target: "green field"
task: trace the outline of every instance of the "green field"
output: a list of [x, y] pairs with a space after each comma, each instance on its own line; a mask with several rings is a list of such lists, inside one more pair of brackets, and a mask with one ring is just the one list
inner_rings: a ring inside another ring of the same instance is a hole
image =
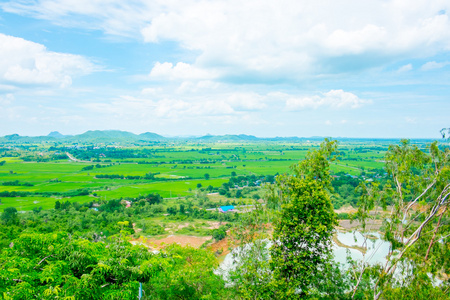
[[[233, 172], [237, 175], [255, 175], [260, 176], [281, 174], [290, 171], [290, 166], [304, 158], [309, 149], [318, 147], [319, 142], [288, 143], [274, 142], [260, 143], [221, 143], [201, 144], [157, 145], [153, 147], [127, 147], [113, 148], [109, 146], [104, 148], [81, 147], [75, 151], [64, 148], [60, 150], [37, 144], [30, 150], [14, 150], [15, 156], [8, 156], [11, 151], [4, 151], [0, 160], [5, 162], [0, 167], [0, 192], [28, 192], [28, 194], [17, 197], [0, 197], [0, 211], [9, 206], [14, 206], [23, 211], [39, 207], [45, 209], [52, 208], [56, 200], [84, 202], [134, 197], [151, 193], [158, 193], [165, 198], [183, 197], [192, 194], [197, 188], [198, 183], [205, 188], [210, 185], [217, 188], [227, 181]], [[341, 172], [352, 175], [370, 174], [373, 170], [383, 168], [383, 158], [388, 145], [384, 143], [345, 142], [340, 144], [339, 150], [342, 154], [339, 161], [332, 163], [331, 170], [335, 173]], [[95, 178], [99, 175], [139, 176], [139, 179], [103, 178]], [[61, 159], [64, 155], [64, 151], [68, 151], [77, 158], [84, 161], [93, 160], [88, 162], [75, 162], [68, 159]], [[79, 189], [87, 189], [89, 195], [73, 196]], [[116, 154], [109, 155], [112, 149], [117, 152], [126, 153], [127, 157], [120, 157]], [[18, 181], [20, 185], [4, 185], [4, 183]], [[153, 174], [154, 180], [144, 179], [147, 174]], [[205, 174], [209, 174], [209, 179], [205, 179]], [[61, 156], [54, 160], [56, 154]], [[82, 169], [91, 166], [90, 170]]]

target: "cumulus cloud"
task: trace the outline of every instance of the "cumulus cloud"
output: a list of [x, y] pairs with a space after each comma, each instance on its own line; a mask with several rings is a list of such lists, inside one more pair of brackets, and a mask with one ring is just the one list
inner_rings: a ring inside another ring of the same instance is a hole
[[44, 45], [0, 33], [0, 57], [7, 58], [0, 60], [0, 81], [4, 83], [13, 84], [57, 85], [64, 87], [71, 85], [73, 76], [88, 74], [94, 70], [94, 65], [84, 57], [77, 55], [48, 51]]
[[165, 62], [163, 63], [157, 62], [152, 69], [149, 75], [151, 79], [160, 80], [191, 80], [210, 79], [215, 77], [214, 73], [210, 71], [199, 68], [186, 63], [179, 62], [175, 65], [171, 64], [173, 63]]
[[428, 62], [423, 65], [422, 64], [421, 70], [426, 71], [432, 70], [435, 69], [439, 69], [444, 67], [448, 65], [450, 65], [450, 62], [447, 61], [443, 62], [429, 61], [431, 62]]
[[319, 96], [318, 95], [309, 97], [287, 97], [286, 102], [286, 109], [290, 111], [297, 111], [307, 109], [316, 109], [320, 107], [343, 108], [350, 108], [355, 109], [367, 104], [371, 103], [371, 101], [362, 99], [352, 93], [341, 90], [331, 90]]
[[311, 74], [335, 73], [344, 72], [351, 62], [357, 60], [353, 67], [364, 68], [383, 65], [399, 58], [427, 57], [450, 50], [450, 22], [448, 14], [450, 2], [443, 0], [417, 0], [413, 2], [405, 0], [332, 1], [328, 0], [308, 1], [286, 0], [277, 1], [269, 0], [222, 0], [212, 1], [190, 0], [183, 1], [141, 0], [134, 1], [104, 0], [93, 1], [85, 0], [37, 0], [29, 2], [11, 1], [2, 4], [2, 8], [6, 11], [35, 16], [68, 26], [80, 26], [102, 30], [107, 34], [132, 36], [150, 43], [158, 43], [162, 41], [173, 41], [197, 56], [193, 65], [162, 63], [154, 66], [153, 75], [163, 75], [173, 79], [188, 77], [186, 70], [194, 77], [210, 78], [218, 73], [225, 78], [241, 78], [252, 77], [254, 81], [284, 78], [297, 78]]
[[[342, 60], [348, 60], [349, 56], [363, 56], [368, 61], [387, 62], [401, 55], [419, 57], [450, 49], [450, 23], [447, 15], [438, 12], [450, 6], [442, 1], [419, 1], [412, 5], [404, 1], [388, 1], [381, 4], [377, 1], [366, 1], [357, 4], [353, 1], [334, 2], [322, 0], [311, 3], [295, 1], [247, 1], [243, 4], [236, 0], [210, 2], [190, 1], [169, 5], [166, 13], [162, 13], [153, 18], [148, 26], [141, 30], [146, 42], [157, 42], [165, 40], [177, 41], [186, 49], [201, 51], [196, 61], [200, 65], [219, 68], [231, 74], [235, 72], [259, 72], [259, 76], [300, 76], [305, 73], [340, 72], [344, 68]], [[350, 15], [346, 13], [339, 14], [335, 11], [353, 11]]]
[[114, 117], [131, 116], [136, 119], [147, 118], [169, 119], [176, 120], [194, 118], [202, 119], [214, 117], [229, 117], [238, 116], [243, 118], [245, 115], [261, 111], [267, 108], [267, 96], [251, 92], [237, 92], [209, 95], [203, 95], [202, 97], [185, 95], [178, 98], [174, 98], [169, 94], [162, 92], [155, 94], [152, 89], [150, 93], [141, 93], [140, 97], [126, 96], [122, 96], [108, 103], [86, 103], [81, 106], [90, 111], [104, 114], [107, 113]]

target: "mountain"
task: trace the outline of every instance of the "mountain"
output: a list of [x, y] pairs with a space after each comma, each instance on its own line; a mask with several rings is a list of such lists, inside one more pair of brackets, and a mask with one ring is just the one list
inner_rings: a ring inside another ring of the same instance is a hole
[[27, 136], [21, 136], [18, 134], [10, 134], [12, 135], [7, 135], [3, 137], [0, 137], [0, 142], [17, 144], [22, 143], [40, 143], [46, 141], [54, 141], [55, 139], [54, 137], [40, 136], [29, 137]]
[[126, 138], [135, 137], [136, 135], [130, 132], [117, 130], [89, 130], [82, 134], [74, 136], [80, 138]]
[[138, 136], [139, 138], [143, 140], [158, 141], [166, 139], [166, 138], [162, 136], [155, 133], [150, 132], [146, 132], [139, 135]]
[[[90, 130], [81, 134], [72, 136], [62, 134], [57, 131], [52, 131], [46, 136], [34, 136], [30, 137], [17, 134], [11, 134], [0, 138], [0, 143], [9, 144], [32, 143], [44, 143], [42, 142], [59, 143], [113, 143], [132, 144], [136, 145], [164, 141], [192, 141], [209, 142], [213, 143], [220, 142], [243, 143], [250, 142], [292, 142], [319, 141], [323, 140], [323, 137], [314, 136], [310, 137], [264, 137], [260, 138], [252, 135], [241, 134], [237, 135], [213, 135], [209, 134], [199, 137], [172, 137], [168, 138], [152, 132], [147, 132], [137, 135], [131, 132], [116, 130]], [[382, 141], [397, 142], [397, 139], [382, 139], [360, 138], [352, 138], [338, 137], [337, 139], [341, 141], [361, 141], [365, 142], [375, 140]], [[433, 141], [428, 139], [415, 139], [425, 141]]]
[[4, 139], [7, 140], [12, 141], [14, 140], [18, 140], [22, 138], [24, 138], [19, 135], [20, 134], [10, 134], [12, 135], [8, 135], [4, 136]]
[[65, 138], [66, 136], [57, 131], [53, 131], [51, 132], [46, 136], [48, 137], [59, 138], [57, 139], [61, 138]]

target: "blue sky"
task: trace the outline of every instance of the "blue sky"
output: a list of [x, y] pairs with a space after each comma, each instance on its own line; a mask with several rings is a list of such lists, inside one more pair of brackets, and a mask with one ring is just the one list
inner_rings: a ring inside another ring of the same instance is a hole
[[250, 134], [262, 137], [283, 136], [317, 136], [395, 138], [440, 138], [439, 129], [450, 126], [450, 1], [386, 0], [349, 1], [237, 0], [132, 1], [110, 0], [18, 0], [0, 2], [0, 134], [45, 135], [55, 130], [65, 134], [77, 134], [89, 130], [119, 129], [139, 133], [150, 131], [165, 135]]

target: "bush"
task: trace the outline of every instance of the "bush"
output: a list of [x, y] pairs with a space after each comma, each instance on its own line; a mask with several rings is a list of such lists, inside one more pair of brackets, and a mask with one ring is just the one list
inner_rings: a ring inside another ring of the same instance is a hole
[[337, 216], [338, 219], [342, 220], [351, 219], [351, 218], [350, 214], [346, 213], [339, 213]]
[[223, 239], [227, 236], [226, 229], [226, 227], [225, 226], [221, 226], [217, 229], [212, 230], [212, 234], [213, 238], [217, 241], [219, 241]]

